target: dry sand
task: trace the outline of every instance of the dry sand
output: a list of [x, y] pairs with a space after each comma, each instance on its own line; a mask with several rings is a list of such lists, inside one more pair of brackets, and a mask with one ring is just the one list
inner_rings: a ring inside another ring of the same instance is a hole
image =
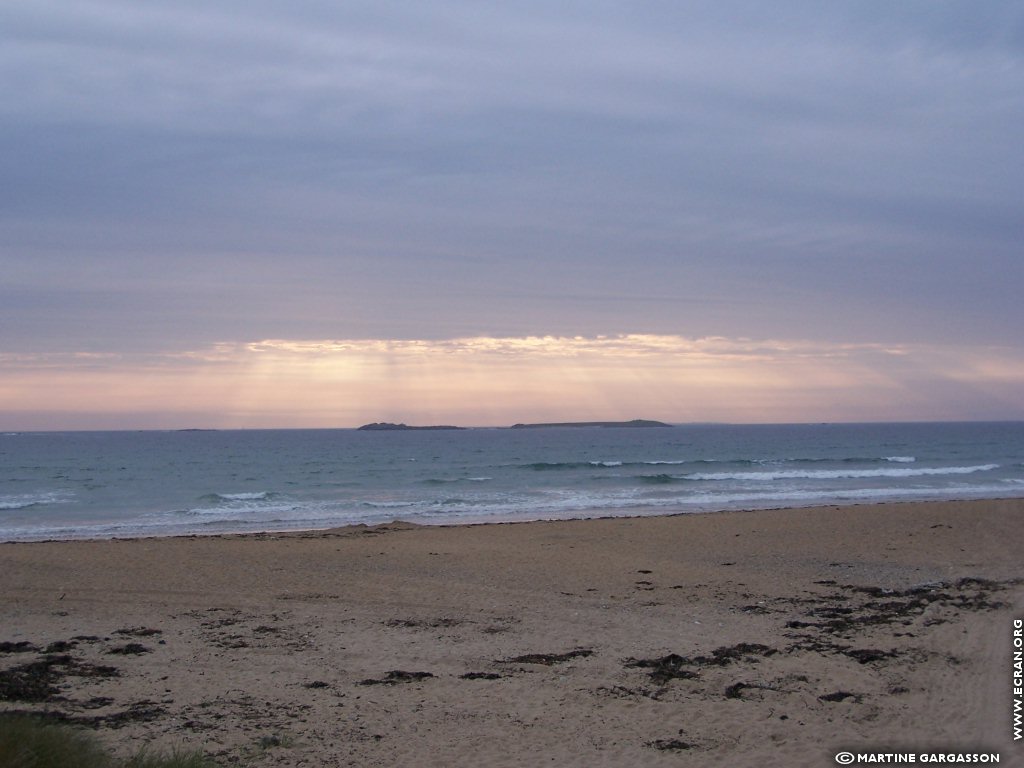
[[1024, 765], [1023, 742], [1013, 743], [1010, 729], [1012, 619], [1024, 617], [1024, 500], [886, 505], [440, 528], [395, 525], [313, 533], [0, 545], [0, 709], [49, 711], [91, 726], [117, 751], [130, 752], [145, 744], [202, 748], [224, 764], [302, 766], [830, 766], [839, 748], [878, 753], [899, 749], [999, 751], [1003, 765]]

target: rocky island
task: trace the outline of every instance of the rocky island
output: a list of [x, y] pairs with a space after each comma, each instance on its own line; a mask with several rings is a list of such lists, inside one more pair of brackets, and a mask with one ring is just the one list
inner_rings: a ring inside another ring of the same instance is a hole
[[444, 425], [418, 426], [410, 426], [403, 423], [392, 423], [376, 422], [364, 425], [358, 428], [359, 431], [401, 431], [424, 430], [462, 430], [467, 428], [458, 426]]
[[[650, 420], [637, 419], [629, 421], [560, 422], [554, 423], [519, 423], [512, 425], [510, 429], [565, 428], [653, 428], [672, 427], [673, 425], [658, 421]], [[412, 426], [402, 423], [374, 422], [358, 427], [358, 431], [401, 431], [424, 430], [465, 430], [470, 428], [450, 425]]]
[[516, 424], [510, 428], [514, 429], [536, 428], [579, 427], [618, 428], [638, 428], [671, 427], [672, 425], [658, 421], [635, 419], [636, 420], [617, 422], [619, 421], [575, 422], [554, 423]]

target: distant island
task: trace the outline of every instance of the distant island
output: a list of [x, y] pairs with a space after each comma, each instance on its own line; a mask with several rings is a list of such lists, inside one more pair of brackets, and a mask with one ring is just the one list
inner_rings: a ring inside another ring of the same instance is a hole
[[670, 427], [673, 425], [657, 421], [637, 419], [623, 422], [609, 421], [587, 422], [544, 423], [526, 424], [521, 423], [513, 425], [511, 429], [546, 428], [569, 427], [630, 428]]
[[[571, 428], [655, 428], [672, 427], [673, 425], [658, 421], [650, 420], [637, 419], [629, 421], [562, 422], [556, 423], [519, 423], [512, 425], [509, 429]], [[465, 430], [470, 428], [450, 425], [412, 426], [402, 423], [375, 422], [358, 427], [357, 431], [405, 431], [438, 430]]]
[[423, 430], [462, 430], [467, 428], [458, 426], [444, 425], [420, 426], [410, 426], [403, 423], [396, 424], [390, 423], [377, 422], [364, 425], [358, 428], [359, 431], [400, 431]]

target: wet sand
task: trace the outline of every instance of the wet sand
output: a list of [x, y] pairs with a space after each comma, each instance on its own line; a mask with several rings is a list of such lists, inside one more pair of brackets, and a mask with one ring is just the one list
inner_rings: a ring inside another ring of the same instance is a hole
[[1024, 764], [1024, 746], [1011, 740], [1011, 620], [1024, 617], [1024, 500], [899, 504], [438, 528], [398, 524], [312, 533], [0, 544], [0, 710], [36, 711], [93, 728], [113, 749], [127, 753], [145, 744], [203, 749], [225, 765], [482, 766], [782, 766], [833, 766], [836, 751], [957, 750], [1000, 752], [1003, 764]]

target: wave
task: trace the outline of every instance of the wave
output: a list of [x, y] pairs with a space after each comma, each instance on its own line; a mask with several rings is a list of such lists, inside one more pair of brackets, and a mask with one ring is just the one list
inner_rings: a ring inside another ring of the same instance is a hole
[[421, 481], [425, 485], [445, 485], [454, 483], [467, 482], [481, 483], [493, 480], [493, 478], [488, 476], [480, 476], [476, 477], [444, 478], [428, 478]]
[[265, 515], [269, 513], [291, 511], [299, 507], [292, 501], [283, 500], [275, 493], [264, 491], [260, 492], [213, 493], [202, 496], [199, 500], [205, 505], [181, 510], [174, 514], [205, 517], [224, 515], [235, 516], [249, 514]]
[[38, 502], [23, 502], [4, 500], [0, 500], [0, 511], [7, 510], [13, 510], [29, 508], [38, 505]]
[[[372, 525], [397, 520], [426, 524], [482, 523], [499, 521], [583, 518], [607, 514], [647, 515], [668, 512], [687, 513], [729, 509], [761, 509], [843, 503], [921, 499], [987, 498], [1024, 493], [1020, 485], [994, 479], [986, 483], [962, 483], [944, 488], [900, 487], [898, 483], [884, 487], [862, 488], [796, 488], [767, 485], [740, 487], [705, 483], [597, 491], [593, 488], [560, 489], [541, 492], [513, 492], [470, 498], [371, 499], [341, 503], [326, 501], [253, 502], [155, 513], [113, 523], [94, 521], [67, 524], [53, 519], [28, 524], [0, 524], [0, 541], [217, 533], [255, 531], [309, 530], [356, 524]], [[650, 482], [676, 482], [674, 475], [650, 475]]]
[[657, 484], [668, 484], [680, 481], [680, 478], [668, 474], [662, 473], [661, 474], [649, 475], [638, 475], [635, 479], [642, 483]]
[[881, 478], [901, 478], [921, 476], [959, 475], [989, 471], [999, 468], [999, 464], [985, 464], [973, 466], [932, 468], [803, 470], [788, 470], [753, 472], [694, 473], [682, 476], [681, 479], [701, 481], [724, 481], [728, 480], [751, 481], [769, 481], [793, 479], [859, 479], [876, 477]]
[[592, 462], [534, 462], [519, 466], [536, 471], [554, 471], [591, 468], [593, 466]]
[[268, 500], [274, 497], [274, 493], [264, 491], [262, 492], [217, 493], [205, 495], [201, 499], [205, 501], [212, 501], [216, 502], [221, 501], [227, 502], [250, 501], [261, 501]]
[[772, 466], [830, 464], [861, 464], [916, 463], [917, 458], [913, 456], [878, 456], [874, 457], [856, 456], [847, 457], [823, 457], [736, 459], [658, 459], [629, 461], [615, 460], [568, 461], [556, 462], [534, 462], [516, 466], [536, 471], [566, 471], [597, 468], [634, 467], [653, 466], [710, 465], [737, 466]]
[[0, 510], [13, 510], [29, 508], [41, 504], [37, 501], [27, 500], [22, 500], [0, 499]]
[[67, 503], [71, 500], [67, 492], [47, 492], [41, 493], [20, 494], [0, 496], [0, 511], [10, 511], [48, 505]]
[[651, 465], [678, 465], [690, 463], [684, 460], [623, 461], [619, 460], [591, 460], [589, 461], [552, 462], [535, 462], [518, 466], [522, 468], [539, 471], [578, 470], [582, 469], [611, 468]]
[[244, 516], [255, 516], [255, 519], [267, 519], [267, 515], [288, 513], [304, 509], [304, 505], [292, 502], [275, 502], [273, 503], [259, 503], [251, 504], [237, 503], [229, 506], [221, 505], [206, 507], [197, 507], [172, 513], [174, 515], [181, 515], [189, 517], [214, 518], [228, 520], [238, 520], [245, 519]]
[[746, 458], [724, 459], [664, 460], [633, 462], [633, 464], [661, 465], [698, 464], [716, 464], [740, 466], [772, 466], [792, 464], [821, 464], [825, 463], [840, 464], [914, 463], [918, 460], [913, 456], [862, 456], [828, 457], [820, 456], [816, 457], [785, 457], [750, 459]]

